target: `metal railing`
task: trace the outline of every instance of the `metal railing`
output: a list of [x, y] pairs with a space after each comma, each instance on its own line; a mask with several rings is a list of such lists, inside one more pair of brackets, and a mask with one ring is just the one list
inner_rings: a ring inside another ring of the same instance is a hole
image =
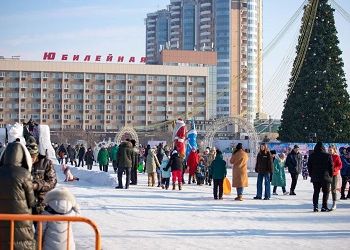
[[42, 222], [52, 222], [63, 221], [68, 222], [67, 227], [67, 245], [66, 249], [69, 250], [69, 238], [71, 222], [80, 222], [88, 224], [92, 227], [95, 233], [95, 250], [101, 250], [101, 239], [100, 232], [95, 222], [89, 219], [84, 217], [74, 216], [64, 216], [44, 215], [40, 215], [18, 214], [0, 214], [0, 221], [10, 221], [10, 250], [14, 250], [14, 221], [34, 221], [38, 222], [37, 227], [37, 249], [42, 250]]

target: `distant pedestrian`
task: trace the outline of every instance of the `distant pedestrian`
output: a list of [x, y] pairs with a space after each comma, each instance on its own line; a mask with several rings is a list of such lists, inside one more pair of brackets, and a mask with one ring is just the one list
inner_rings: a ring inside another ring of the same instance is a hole
[[302, 156], [299, 152], [299, 146], [297, 145], [295, 145], [292, 151], [288, 154], [285, 165], [287, 166], [292, 179], [290, 190], [290, 195], [296, 195], [295, 190], [297, 183], [298, 177], [301, 172], [302, 168]]
[[340, 157], [337, 153], [337, 149], [336, 149], [335, 145], [330, 145], [328, 151], [328, 153], [332, 156], [333, 166], [333, 172], [331, 186], [332, 200], [333, 202], [331, 210], [335, 210], [336, 208], [337, 192], [338, 176], [340, 171], [342, 167], [342, 162]]
[[82, 143], [81, 145], [78, 152], [78, 157], [79, 163], [78, 161], [78, 166], [79, 168], [81, 163], [81, 167], [84, 167], [84, 159], [86, 151], [85, 147]]
[[273, 157], [273, 171], [271, 185], [274, 186], [273, 189], [273, 195], [278, 195], [277, 192], [277, 187], [282, 187], [282, 191], [284, 195], [288, 195], [289, 194], [286, 190], [286, 180], [284, 166], [285, 168], [285, 157], [284, 153], [277, 155], [275, 150], [271, 150], [271, 154]]
[[92, 166], [95, 160], [93, 152], [91, 147], [90, 146], [85, 154], [84, 160], [85, 160], [87, 167], [88, 170], [92, 170]]
[[302, 163], [303, 168], [302, 169], [302, 175], [304, 180], [307, 180], [309, 175], [307, 165], [308, 160], [308, 156], [306, 155], [304, 155]]
[[332, 181], [333, 171], [333, 164], [332, 160], [331, 155], [325, 152], [325, 149], [322, 142], [318, 142], [315, 147], [313, 152], [310, 156], [308, 162], [308, 170], [314, 187], [313, 202], [313, 208], [314, 212], [318, 212], [318, 203], [319, 195], [321, 188], [323, 193], [322, 206], [321, 212], [329, 212], [330, 210], [328, 207], [328, 200], [330, 188], [330, 185]]
[[243, 201], [243, 193], [244, 187], [248, 187], [248, 175], [247, 171], [248, 165], [248, 154], [243, 150], [243, 146], [242, 143], [238, 143], [235, 150], [234, 151], [230, 160], [230, 163], [233, 164], [232, 169], [232, 187], [235, 187], [237, 191], [237, 196], [234, 200]]
[[215, 159], [211, 162], [210, 169], [212, 174], [213, 182], [213, 192], [214, 198], [215, 200], [219, 199], [222, 200], [223, 198], [223, 181], [227, 174], [226, 163], [227, 162], [223, 160], [223, 156], [221, 151], [220, 150], [216, 150], [216, 155]]
[[264, 200], [269, 200], [271, 195], [270, 186], [270, 175], [272, 172], [273, 165], [272, 161], [272, 157], [265, 143], [260, 144], [260, 150], [257, 156], [255, 171], [256, 172], [258, 173], [257, 184], [257, 195], [253, 198], [256, 199], [262, 199], [262, 184], [264, 180], [265, 189]]

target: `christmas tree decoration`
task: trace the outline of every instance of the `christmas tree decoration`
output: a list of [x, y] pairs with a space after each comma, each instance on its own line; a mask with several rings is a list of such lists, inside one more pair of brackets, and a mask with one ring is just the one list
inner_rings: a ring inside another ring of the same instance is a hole
[[[308, 4], [305, 8], [299, 41], [297, 48], [297, 56], [295, 60], [289, 85], [288, 94], [284, 104], [284, 108], [281, 119], [281, 125], [279, 129], [279, 138], [281, 141], [296, 142], [305, 142], [310, 141], [310, 133], [317, 135], [311, 140], [320, 140], [326, 142], [350, 142], [350, 101], [343, 67], [342, 52], [339, 47], [339, 42], [335, 25], [334, 16], [334, 11], [327, 0], [309, 0]], [[311, 33], [306, 33], [307, 27]], [[304, 38], [309, 35], [309, 39]]]

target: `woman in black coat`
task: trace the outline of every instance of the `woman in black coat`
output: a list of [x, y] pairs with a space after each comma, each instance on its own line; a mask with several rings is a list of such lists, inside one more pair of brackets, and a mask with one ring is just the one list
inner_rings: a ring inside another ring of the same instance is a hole
[[321, 142], [318, 142], [315, 147], [313, 152], [310, 156], [307, 164], [309, 173], [314, 187], [313, 202], [314, 212], [318, 212], [318, 204], [319, 194], [322, 187], [323, 196], [322, 203], [322, 207], [321, 211], [326, 212], [330, 211], [327, 204], [330, 190], [330, 185], [332, 181], [333, 171], [333, 164], [332, 160], [331, 155], [325, 152], [325, 148]]
[[[31, 207], [35, 205], [35, 200], [31, 175], [32, 160], [28, 151], [20, 142], [13, 142], [8, 145], [2, 155], [0, 161], [0, 214], [31, 214]], [[33, 225], [32, 221], [20, 221], [15, 223], [14, 234], [14, 249], [19, 249], [24, 250], [29, 249], [33, 250], [35, 245], [34, 236]], [[6, 221], [0, 221], [0, 249], [10, 249], [10, 222]]]

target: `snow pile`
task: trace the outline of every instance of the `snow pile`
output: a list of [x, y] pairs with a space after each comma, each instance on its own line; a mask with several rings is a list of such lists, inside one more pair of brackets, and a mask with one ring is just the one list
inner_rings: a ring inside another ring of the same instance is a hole
[[48, 125], [39, 125], [39, 132], [40, 130], [39, 137], [38, 145], [39, 147], [39, 153], [42, 155], [46, 155], [49, 159], [53, 161], [54, 165], [55, 164], [59, 163], [57, 161], [56, 154], [52, 146], [50, 136], [50, 130]]
[[23, 145], [26, 145], [26, 142], [24, 137], [23, 136], [23, 125], [18, 123], [13, 124], [15, 125], [9, 125], [9, 123], [6, 127], [8, 132], [8, 142], [14, 142], [18, 137]]
[[[88, 171], [87, 169], [83, 168], [79, 168], [69, 165], [72, 174], [80, 179], [78, 180], [80, 181], [74, 181], [75, 185], [82, 185], [87, 186], [85, 185], [96, 186], [102, 186], [113, 187], [117, 186], [117, 181], [114, 177], [107, 173], [102, 171], [92, 170]], [[65, 177], [61, 168], [61, 165], [55, 164], [55, 168], [58, 179], [60, 183], [64, 182], [65, 178]]]

